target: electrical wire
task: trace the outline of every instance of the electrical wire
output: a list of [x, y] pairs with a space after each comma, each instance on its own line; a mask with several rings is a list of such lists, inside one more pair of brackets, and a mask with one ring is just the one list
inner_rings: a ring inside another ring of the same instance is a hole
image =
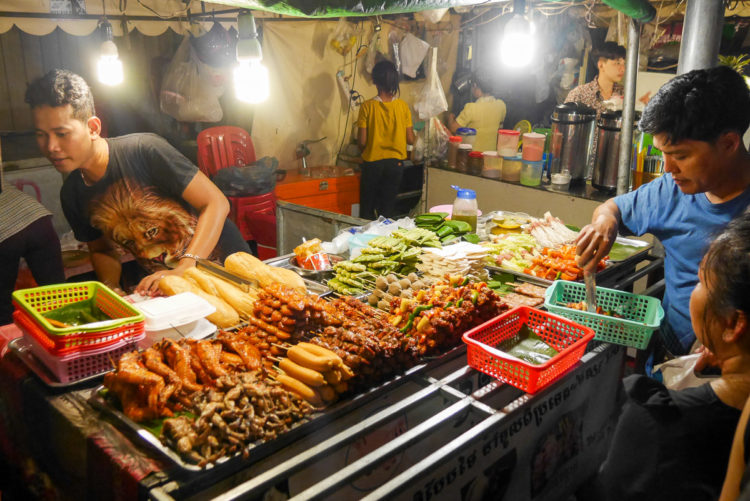
[[[352, 73], [352, 83], [350, 87], [350, 94], [347, 98], [347, 112], [345, 121], [343, 134], [337, 154], [337, 159], [340, 155], [349, 132], [348, 124], [352, 106], [351, 105], [354, 90], [356, 82], [357, 69], [359, 58], [358, 54], [365, 45], [361, 43], [354, 55], [352, 55], [354, 62]], [[360, 26], [360, 39], [361, 41], [362, 26]], [[337, 138], [338, 140], [338, 133]]]
[[151, 12], [158, 17], [166, 20], [181, 17], [186, 17], [193, 2], [193, 0], [189, 0], [185, 8], [182, 12], [176, 12], [169, 15], [165, 15], [161, 14], [154, 9], [144, 3], [143, 0], [137, 0], [138, 4]]

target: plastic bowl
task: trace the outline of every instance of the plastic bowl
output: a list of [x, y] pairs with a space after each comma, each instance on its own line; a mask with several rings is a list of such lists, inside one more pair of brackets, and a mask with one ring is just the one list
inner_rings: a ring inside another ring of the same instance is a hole
[[293, 256], [288, 260], [290, 268], [301, 276], [307, 278], [316, 279], [332, 277], [334, 273], [333, 265], [338, 262], [342, 261], [344, 258], [338, 255], [328, 254], [328, 257], [332, 267], [326, 270], [313, 270], [299, 267], [297, 264], [296, 256]]

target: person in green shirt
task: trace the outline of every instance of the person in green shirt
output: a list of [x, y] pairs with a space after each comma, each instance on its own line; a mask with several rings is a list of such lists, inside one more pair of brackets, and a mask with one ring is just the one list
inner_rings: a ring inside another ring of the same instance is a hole
[[357, 124], [358, 128], [358, 143], [362, 151], [362, 160], [360, 186], [360, 217], [366, 219], [374, 219], [379, 216], [396, 217], [396, 197], [402, 177], [403, 162], [407, 157], [407, 144], [414, 144], [414, 137], [411, 114], [407, 104], [395, 96], [400, 94], [398, 70], [391, 61], [382, 61], [373, 66], [372, 77], [379, 95], [362, 104]]
[[506, 106], [503, 101], [492, 96], [489, 85], [480, 78], [475, 75], [472, 78], [472, 92], [475, 102], [467, 103], [459, 115], [450, 114], [447, 125], [451, 132], [455, 134], [458, 128], [467, 127], [476, 129], [476, 137], [473, 147], [474, 151], [495, 151], [497, 146], [497, 130], [502, 127], [506, 114]]

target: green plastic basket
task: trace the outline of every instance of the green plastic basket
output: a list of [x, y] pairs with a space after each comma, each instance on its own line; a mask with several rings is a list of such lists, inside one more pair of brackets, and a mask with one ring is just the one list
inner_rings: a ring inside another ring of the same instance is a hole
[[593, 329], [595, 333], [595, 340], [622, 345], [639, 349], [646, 349], [654, 330], [658, 329], [664, 316], [664, 312], [660, 301], [656, 298], [611, 289], [596, 287], [596, 304], [606, 310], [611, 311], [621, 316], [621, 318], [573, 309], [565, 306], [570, 303], [578, 303], [586, 299], [585, 285], [577, 282], [563, 281], [555, 281], [545, 292], [545, 307], [550, 311]]
[[[62, 336], [109, 331], [133, 323], [144, 322], [144, 315], [102, 283], [94, 281], [87, 282], [59, 284], [13, 291], [13, 301], [16, 307], [28, 313], [49, 335]], [[97, 308], [111, 319], [90, 324], [62, 328], [53, 326], [45, 317], [45, 313], [58, 308], [82, 301], [92, 301]]]

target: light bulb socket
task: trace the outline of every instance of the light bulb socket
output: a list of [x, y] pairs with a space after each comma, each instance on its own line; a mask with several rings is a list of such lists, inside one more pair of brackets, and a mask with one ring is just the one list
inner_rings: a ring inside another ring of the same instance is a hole
[[113, 36], [112, 25], [105, 16], [99, 21], [98, 26], [103, 41], [113, 41]]
[[242, 10], [238, 16], [238, 39], [236, 51], [238, 61], [258, 61], [262, 60], [262, 50], [253, 14], [248, 10]]

